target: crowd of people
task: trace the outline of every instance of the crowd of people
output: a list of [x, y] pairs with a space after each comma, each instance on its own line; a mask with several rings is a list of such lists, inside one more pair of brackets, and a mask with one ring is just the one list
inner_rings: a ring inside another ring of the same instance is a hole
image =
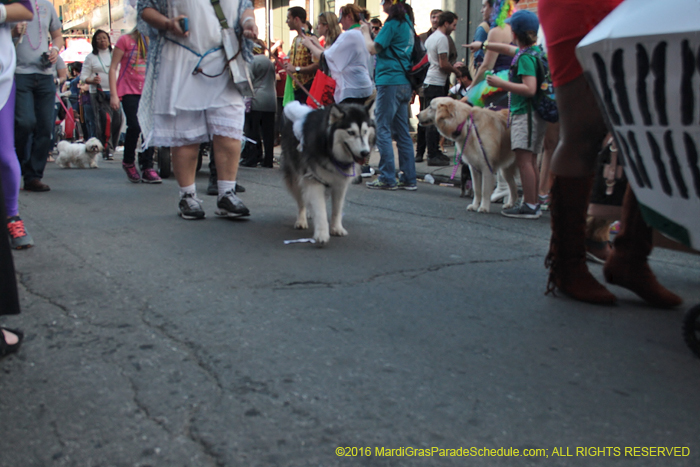
[[[353, 3], [318, 15], [315, 36], [303, 7], [290, 7], [287, 12], [287, 25], [296, 35], [286, 53], [280, 40], [269, 51], [259, 37], [251, 2], [221, 0], [219, 7], [205, 8], [195, 0], [143, 0], [138, 3], [139, 26], [112, 45], [109, 34], [99, 28], [92, 37], [93, 50], [82, 64], [71, 64], [66, 85], [73, 111], [81, 117], [80, 134], [102, 140], [105, 160], [112, 160], [120, 135], [122, 111], [127, 120], [122, 166], [130, 182], [161, 183], [153, 167], [153, 147], [171, 147], [174, 176], [179, 187], [178, 214], [188, 221], [207, 217], [194, 185], [200, 147], [209, 143], [212, 165], [216, 156], [212, 193], [217, 195], [216, 215], [227, 217], [249, 216], [250, 212], [238, 195], [237, 176], [239, 165], [273, 167], [273, 146], [280, 141], [281, 107], [291, 100], [307, 103], [327, 98], [336, 103], [369, 105], [373, 100], [379, 158], [378, 177], [365, 185], [372, 190], [416, 190], [416, 163], [427, 159], [427, 166], [449, 166], [449, 158], [441, 151], [436, 127], [418, 128], [416, 151], [409, 129], [410, 105], [417, 96], [422, 110], [435, 98], [449, 96], [475, 106], [510, 109], [511, 140], [523, 190], [522, 202], [501, 212], [506, 217], [536, 220], [551, 203], [552, 237], [547, 263], [550, 270], [548, 291], [558, 289], [580, 301], [611, 304], [616, 298], [592, 277], [586, 266], [586, 211], [596, 159], [607, 129], [573, 52], [574, 45], [621, 0], [604, 0], [595, 10], [574, 1], [540, 0], [538, 7], [547, 47], [539, 39], [540, 22], [536, 13], [517, 9], [516, 0], [483, 0], [482, 20], [471, 43], [462, 46], [472, 52], [469, 62], [460, 62], [452, 35], [460, 19], [451, 11], [432, 10], [430, 30], [417, 36], [413, 8], [403, 0], [383, 1], [384, 23]], [[13, 278], [5, 246], [20, 250], [34, 245], [17, 211], [20, 176], [27, 191], [44, 192], [51, 190], [42, 180], [53, 137], [56, 88], [66, 77], [58, 55], [63, 46], [60, 21], [52, 4], [45, 0], [2, 0], [0, 100], [0, 168], [10, 245], [3, 245], [3, 286], [12, 289]], [[667, 307], [679, 304], [681, 300], [658, 283], [645, 260], [651, 249], [650, 230], [640, 217], [633, 193], [628, 190], [623, 207], [623, 229], [616, 237], [603, 271], [608, 282], [630, 288], [655, 306]], [[545, 122], [534, 109], [540, 58], [546, 49], [549, 54], [561, 124]], [[422, 41], [430, 64], [421, 89], [415, 90], [407, 77], [416, 40]], [[15, 351], [22, 337], [20, 331], [3, 330], [0, 353]], [[594, 10], [598, 16], [578, 25], [575, 33], [563, 27], [562, 14], [588, 16]], [[247, 86], [231, 79], [239, 67], [239, 54], [251, 78]], [[330, 79], [335, 83], [332, 96], [320, 96], [313, 83]], [[3, 291], [3, 313], [13, 313], [12, 295]], [[399, 168], [395, 167], [394, 141], [397, 145]], [[231, 48], [239, 50], [234, 57], [228, 56]]]

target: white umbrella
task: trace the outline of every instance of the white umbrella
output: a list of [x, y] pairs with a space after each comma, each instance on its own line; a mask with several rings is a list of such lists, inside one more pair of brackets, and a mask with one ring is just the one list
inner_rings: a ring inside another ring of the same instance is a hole
[[677, 0], [662, 2], [655, 0], [625, 0], [579, 43], [576, 54], [599, 98], [623, 155], [627, 177], [641, 205], [646, 221], [663, 233], [695, 249], [700, 249], [700, 174], [700, 52], [700, 2], [696, 0]]

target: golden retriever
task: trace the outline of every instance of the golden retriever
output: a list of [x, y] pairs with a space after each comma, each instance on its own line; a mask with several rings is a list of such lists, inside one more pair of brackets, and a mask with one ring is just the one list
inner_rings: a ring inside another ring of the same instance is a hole
[[495, 111], [471, 106], [448, 97], [434, 98], [429, 107], [419, 113], [418, 118], [419, 123], [425, 126], [434, 124], [441, 135], [454, 141], [459, 151], [462, 151], [462, 161], [469, 166], [473, 180], [474, 196], [473, 202], [467, 207], [467, 211], [490, 212], [490, 198], [495, 186], [497, 171], [501, 171], [509, 187], [509, 196], [504, 205], [504, 209], [512, 207], [517, 200], [517, 187], [515, 181], [516, 167], [515, 154], [511, 151], [510, 130], [507, 123], [508, 110]]

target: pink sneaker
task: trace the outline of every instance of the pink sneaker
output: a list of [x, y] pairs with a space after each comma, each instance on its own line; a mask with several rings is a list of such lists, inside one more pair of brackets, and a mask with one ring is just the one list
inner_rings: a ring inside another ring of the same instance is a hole
[[142, 180], [134, 164], [129, 164], [123, 163], [123, 168], [127, 175], [128, 180], [133, 183], [138, 183]]
[[141, 181], [144, 183], [157, 184], [162, 183], [162, 179], [153, 168], [143, 169], [142, 177]]

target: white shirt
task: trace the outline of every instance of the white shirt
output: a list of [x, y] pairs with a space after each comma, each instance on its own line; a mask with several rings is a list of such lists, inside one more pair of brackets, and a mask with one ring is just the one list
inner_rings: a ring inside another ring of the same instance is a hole
[[364, 41], [364, 36], [358, 27], [340, 34], [333, 44], [324, 54], [333, 78], [336, 82], [336, 87], [334, 97], [338, 103], [347, 98], [361, 98], [368, 97], [372, 94], [374, 87], [370, 76], [371, 58]]
[[430, 65], [428, 72], [424, 81], [425, 84], [440, 86], [445, 86], [448, 78], [449, 74], [441, 71], [439, 65], [439, 54], [449, 54], [449, 42], [447, 36], [437, 29], [428, 38], [425, 43], [426, 48]]
[[[100, 85], [103, 91], [109, 92], [109, 79], [108, 74], [111, 63], [111, 53], [108, 49], [98, 51], [100, 52], [98, 56], [93, 53], [88, 54], [84, 61], [80, 77], [83, 82], [89, 78], [93, 78], [96, 74], [100, 77], [101, 81]], [[97, 93], [97, 85], [90, 84], [89, 89], [89, 93]]]

